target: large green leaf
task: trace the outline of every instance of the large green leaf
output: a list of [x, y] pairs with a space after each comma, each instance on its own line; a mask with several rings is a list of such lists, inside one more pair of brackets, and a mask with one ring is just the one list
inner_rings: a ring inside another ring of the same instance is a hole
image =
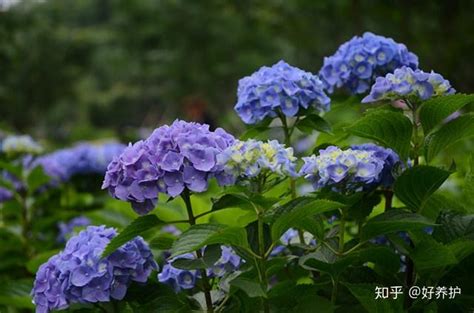
[[449, 176], [451, 172], [439, 168], [422, 165], [413, 167], [405, 171], [397, 180], [394, 187], [395, 195], [411, 209], [416, 211], [421, 209], [426, 201], [443, 183]]
[[358, 300], [364, 307], [369, 313], [395, 313], [404, 312], [403, 307], [403, 295], [398, 295], [397, 299], [375, 299], [376, 295], [375, 291], [377, 287], [384, 287], [377, 284], [359, 284], [343, 283]]
[[255, 281], [245, 277], [238, 277], [230, 281], [230, 285], [238, 288], [244, 291], [248, 296], [252, 298], [255, 297], [267, 297], [267, 295], [261, 284]]
[[324, 119], [318, 115], [316, 114], [310, 114], [301, 120], [295, 125], [301, 132], [310, 134], [315, 130], [326, 133], [331, 133], [331, 125]]
[[210, 268], [218, 261], [221, 256], [221, 245], [211, 245], [207, 246], [203, 254], [202, 258], [189, 259], [181, 258], [183, 259], [178, 258], [172, 263], [173, 267], [183, 269], [205, 269]]
[[456, 257], [452, 251], [449, 247], [442, 244], [431, 238], [426, 238], [418, 243], [414, 249], [410, 254], [411, 258], [415, 264], [417, 270], [422, 271], [445, 266], [457, 263]]
[[32, 281], [24, 279], [20, 280], [16, 279], [14, 280], [1, 282], [0, 287], [0, 305], [5, 305], [10, 306], [16, 308], [33, 309], [34, 307], [31, 301], [30, 293], [33, 285]]
[[234, 193], [228, 193], [230, 194], [225, 194], [219, 198], [214, 200], [213, 199], [212, 211], [216, 211], [228, 208], [236, 208], [249, 209], [253, 209], [253, 206], [250, 200], [245, 195]]
[[420, 109], [419, 114], [419, 118], [425, 134], [429, 134], [433, 129], [444, 121], [448, 117], [452, 114], [468, 104], [474, 102], [474, 95], [458, 94], [450, 95], [439, 97], [432, 98], [424, 102]]
[[367, 240], [380, 235], [398, 231], [407, 231], [415, 229], [419, 229], [428, 226], [432, 226], [436, 225], [428, 219], [418, 214], [400, 209], [393, 209], [376, 216], [368, 221], [363, 227], [360, 234], [362, 240]]
[[282, 215], [294, 209], [295, 207], [304, 205], [312, 202], [318, 199], [314, 198], [316, 197], [312, 197], [302, 196], [304, 197], [299, 197], [291, 200], [281, 205], [266, 211], [264, 217], [265, 217], [265, 221], [271, 224]]
[[172, 257], [186, 253], [195, 251], [207, 245], [216, 244], [228, 244], [243, 247], [247, 247], [247, 235], [244, 228], [234, 227], [230, 227], [219, 224], [200, 224], [192, 226], [187, 230], [181, 234], [179, 238], [174, 243], [171, 250], [172, 254]]
[[433, 235], [437, 240], [446, 243], [462, 238], [467, 239], [474, 240], [474, 215], [465, 215], [452, 212], [444, 213], [439, 216], [437, 223], [440, 224], [436, 229]]
[[43, 186], [49, 182], [51, 178], [47, 175], [45, 174], [43, 169], [41, 166], [37, 166], [27, 174], [27, 186], [30, 191], [36, 191], [39, 187]]
[[443, 125], [436, 131], [425, 138], [424, 148], [425, 158], [429, 162], [441, 151], [461, 140], [474, 136], [474, 113], [470, 113], [461, 116]]
[[398, 112], [387, 110], [371, 110], [363, 117], [347, 128], [347, 131], [354, 135], [365, 138], [371, 139], [376, 141], [384, 146], [392, 148], [404, 159], [408, 156], [412, 134], [412, 125], [409, 119], [400, 112]]
[[296, 206], [291, 210], [279, 216], [276, 220], [272, 226], [272, 236], [273, 240], [278, 240], [285, 231], [291, 227], [298, 227], [307, 221], [309, 217], [329, 211], [337, 209], [344, 207], [344, 205], [340, 203], [328, 200], [315, 200], [308, 203], [301, 205]]
[[149, 230], [165, 223], [155, 215], [146, 215], [137, 218], [121, 232], [117, 236], [113, 238], [104, 251], [102, 256], [105, 257], [109, 255], [126, 243]]

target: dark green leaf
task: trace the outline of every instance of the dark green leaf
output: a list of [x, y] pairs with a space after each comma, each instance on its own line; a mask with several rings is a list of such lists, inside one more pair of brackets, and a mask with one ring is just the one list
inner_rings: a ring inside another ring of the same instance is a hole
[[415, 264], [417, 270], [421, 271], [449, 265], [457, 263], [457, 260], [454, 254], [449, 247], [442, 244], [438, 242], [431, 238], [426, 238], [417, 244], [416, 246], [410, 254], [411, 258]]
[[448, 117], [455, 112], [461, 109], [468, 104], [474, 102], [474, 95], [457, 94], [440, 97], [432, 98], [424, 102], [421, 107], [419, 113], [419, 117], [425, 134], [429, 134], [433, 129], [444, 121]]
[[230, 227], [218, 224], [199, 224], [192, 226], [187, 230], [181, 234], [179, 238], [174, 243], [171, 251], [173, 257], [190, 252], [195, 251], [207, 245], [216, 244], [226, 244], [244, 247], [248, 246], [246, 232], [244, 228], [234, 227]]
[[126, 243], [149, 230], [165, 223], [155, 215], [146, 215], [137, 218], [129, 225], [116, 236], [111, 241], [107, 246], [102, 255], [102, 257], [106, 257], [112, 253]]
[[397, 180], [394, 187], [395, 195], [411, 209], [416, 211], [421, 209], [427, 200], [443, 183], [449, 176], [452, 173], [439, 168], [422, 165], [421, 166], [417, 166], [407, 169]]
[[10, 306], [16, 308], [33, 309], [34, 307], [31, 300], [30, 293], [33, 286], [32, 281], [24, 279], [17, 279], [10, 281], [5, 281], [0, 284], [0, 305], [5, 305]]
[[418, 214], [399, 209], [393, 209], [376, 216], [368, 221], [363, 227], [361, 231], [361, 240], [367, 240], [373, 238], [379, 235], [399, 231], [405, 231], [423, 228], [427, 226], [432, 226], [436, 225], [426, 218]]
[[438, 130], [426, 137], [424, 145], [425, 157], [428, 163], [441, 151], [461, 140], [474, 136], [474, 113], [470, 113], [461, 116], [445, 124]]
[[463, 215], [458, 213], [450, 212], [441, 214], [437, 220], [437, 223], [440, 225], [434, 230], [433, 236], [439, 241], [446, 243], [462, 238], [467, 239], [474, 240], [474, 215]]
[[171, 249], [172, 245], [175, 240], [175, 237], [169, 234], [160, 234], [152, 239], [149, 243], [149, 246], [153, 249], [167, 250]]
[[257, 297], [262, 297], [266, 298], [267, 297], [266, 293], [260, 284], [260, 283], [257, 282], [248, 278], [242, 277], [238, 277], [230, 281], [230, 285], [238, 288], [244, 291], [248, 296], [252, 298]]
[[399, 154], [402, 159], [406, 159], [408, 155], [412, 133], [412, 125], [409, 119], [401, 113], [387, 110], [371, 110], [363, 117], [346, 129], [347, 131], [354, 135], [365, 138], [371, 139], [376, 141], [384, 146], [392, 148]]
[[328, 200], [315, 200], [302, 205], [298, 205], [294, 207], [291, 211], [286, 212], [277, 218], [272, 226], [272, 236], [273, 240], [278, 240], [285, 231], [291, 227], [297, 227], [302, 225], [308, 218], [312, 216], [344, 207], [344, 205], [340, 203]]
[[213, 201], [212, 210], [213, 211], [229, 208], [230, 208], [254, 209], [250, 201], [246, 196], [239, 194], [231, 193], [233, 194], [226, 194], [221, 197], [220, 198]]
[[376, 292], [375, 294], [376, 287], [384, 287], [379, 285], [373, 284], [359, 284], [343, 283], [358, 300], [364, 307], [369, 313], [395, 313], [404, 312], [403, 307], [403, 295], [398, 295], [398, 299], [376, 299]]
[[324, 119], [318, 115], [314, 114], [311, 114], [302, 119], [295, 125], [301, 132], [305, 133], [310, 134], [315, 130], [325, 133], [331, 133], [332, 130], [330, 124]]
[[220, 245], [211, 245], [206, 247], [202, 258], [190, 259], [177, 259], [172, 263], [174, 267], [182, 269], [204, 269], [211, 268], [219, 259], [221, 255], [221, 250]]
[[305, 204], [310, 203], [316, 200], [316, 198], [314, 197], [309, 197], [303, 196], [305, 197], [300, 197], [293, 199], [282, 205], [275, 208], [269, 210], [265, 212], [265, 220], [270, 224], [274, 223], [277, 218], [278, 218], [282, 215], [294, 209], [295, 207], [304, 205]]

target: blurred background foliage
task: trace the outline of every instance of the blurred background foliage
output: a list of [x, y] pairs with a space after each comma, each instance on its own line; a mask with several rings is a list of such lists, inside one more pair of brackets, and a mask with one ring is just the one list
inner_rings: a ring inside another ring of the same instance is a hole
[[0, 128], [25, 133], [61, 144], [81, 139], [92, 139], [105, 136], [119, 136], [123, 141], [138, 135], [137, 130], [155, 127], [178, 117], [221, 125], [234, 132], [242, 130], [243, 125], [232, 112], [238, 80], [263, 65], [270, 65], [281, 59], [311, 72], [318, 72], [324, 57], [333, 53], [342, 42], [367, 31], [390, 37], [407, 45], [420, 59], [420, 67], [425, 70], [433, 69], [445, 76], [459, 92], [474, 91], [474, 37], [470, 35], [474, 27], [474, 2], [458, 0], [434, 1], [401, 1], [340, 0], [324, 1], [302, 0], [285, 1], [281, 0], [240, 0], [224, 1], [144, 0], [136, 1], [114, 0], [47, 0], [43, 1], [22, 1], [0, 12]]

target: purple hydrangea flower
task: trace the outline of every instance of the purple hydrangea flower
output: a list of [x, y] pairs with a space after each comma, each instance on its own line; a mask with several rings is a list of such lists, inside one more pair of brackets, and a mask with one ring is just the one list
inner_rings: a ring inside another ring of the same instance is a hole
[[299, 173], [305, 176], [313, 185], [316, 190], [325, 187], [331, 187], [333, 190], [346, 192], [353, 191], [358, 191], [365, 188], [377, 186], [381, 181], [383, 177], [383, 172], [387, 158], [380, 158], [378, 154], [386, 155], [382, 152], [388, 152], [384, 150], [380, 150], [373, 148], [360, 150], [354, 149], [341, 150], [341, 149], [332, 145], [327, 148], [319, 151], [319, 156], [313, 155], [309, 157], [304, 157], [304, 164]]
[[161, 230], [162, 232], [170, 234], [174, 236], [179, 236], [182, 232], [176, 226], [172, 225], [165, 225], [167, 226], [163, 226]]
[[13, 193], [7, 189], [2, 187], [0, 187], [0, 203], [6, 202], [12, 199], [13, 197]]
[[118, 155], [125, 149], [125, 145], [111, 142], [100, 145], [87, 143], [79, 144], [71, 148], [63, 149], [54, 152], [40, 157], [32, 161], [30, 167], [42, 166], [46, 174], [54, 179], [56, 183], [67, 181], [72, 177], [76, 175], [99, 174], [105, 174], [108, 165], [114, 157]]
[[[292, 244], [298, 243], [302, 243], [299, 239], [299, 231], [293, 228], [289, 228], [280, 238], [280, 241], [282, 244], [275, 246], [272, 251], [271, 250], [270, 256], [274, 257], [286, 251], [288, 246]], [[316, 242], [314, 238], [310, 235], [309, 244], [315, 247], [316, 243]], [[307, 237], [308, 233], [307, 232], [305, 236], [305, 241], [308, 242], [308, 238]]]
[[158, 197], [158, 193], [164, 193], [172, 197], [180, 195], [185, 188], [195, 192], [207, 191], [209, 178], [222, 175], [223, 169], [217, 162], [217, 156], [234, 142], [234, 137], [219, 128], [211, 132], [208, 125], [181, 121], [177, 120], [171, 126], [165, 125], [156, 129], [147, 139], [128, 146], [120, 156], [114, 158], [108, 167], [102, 188], [107, 188], [114, 197], [121, 200], [131, 202], [133, 209], [140, 214], [146, 214], [155, 207]]
[[221, 246], [221, 257], [217, 261], [211, 268], [207, 269], [207, 275], [210, 277], [223, 277], [226, 273], [230, 273], [236, 271], [240, 266], [243, 261], [235, 252], [231, 247], [225, 246]]
[[51, 311], [64, 309], [75, 303], [87, 303], [106, 302], [112, 299], [120, 300], [124, 298], [128, 287], [132, 281], [145, 283], [153, 269], [157, 269], [157, 265], [148, 246], [141, 237], [137, 237], [124, 245], [106, 258], [101, 258], [101, 254], [112, 238], [116, 236], [116, 231], [112, 228], [107, 228], [103, 226], [90, 226], [70, 239], [67, 243], [64, 251], [50, 258], [45, 264], [41, 265], [37, 273], [32, 292], [33, 300], [36, 306], [36, 313], [46, 313]]
[[58, 238], [57, 236], [57, 241], [61, 243], [66, 242], [69, 237], [74, 234], [74, 231], [76, 227], [82, 227], [87, 226], [91, 224], [91, 222], [87, 217], [83, 216], [79, 216], [72, 219], [68, 222], [67, 223], [63, 222], [58, 223], [59, 233]]
[[4, 153], [11, 156], [13, 155], [26, 154], [39, 154], [43, 151], [43, 147], [28, 135], [10, 135], [3, 140], [0, 145], [0, 152]]
[[404, 44], [397, 43], [392, 39], [366, 32], [362, 37], [355, 36], [350, 40], [341, 45], [334, 55], [325, 58], [323, 66], [320, 71], [319, 74], [327, 90], [332, 93], [334, 89], [343, 87], [354, 94], [359, 94], [364, 93], [370, 88], [376, 77], [385, 75], [402, 66], [407, 66], [414, 69], [418, 67], [418, 59], [416, 55], [408, 51]]
[[268, 117], [275, 118], [278, 111], [286, 116], [291, 117], [297, 115], [300, 110], [312, 108], [319, 112], [325, 112], [329, 110], [330, 106], [330, 100], [324, 92], [322, 83], [317, 76], [292, 66], [282, 60], [271, 67], [264, 66], [250, 76], [245, 77], [240, 80], [237, 93], [238, 98], [235, 110], [244, 122], [248, 124], [254, 124]]
[[294, 157], [292, 148], [287, 148], [282, 144], [275, 140], [264, 142], [251, 139], [246, 141], [237, 141], [231, 146], [224, 150], [218, 157], [218, 164], [224, 168], [224, 174], [217, 177], [222, 185], [229, 185], [234, 184], [237, 179], [246, 179], [255, 177], [264, 172], [268, 172], [276, 174], [280, 176], [289, 176], [296, 177], [296, 157]]
[[362, 101], [364, 103], [368, 103], [383, 100], [392, 100], [407, 99], [415, 101], [428, 99], [432, 97], [454, 94], [455, 90], [451, 86], [449, 81], [444, 79], [441, 75], [434, 72], [426, 73], [419, 69], [415, 70], [408, 67], [402, 67], [388, 74], [384, 77], [378, 77], [371, 89], [370, 94], [365, 97]]
[[395, 180], [395, 172], [398, 168], [403, 169], [401, 161], [397, 153], [395, 153], [392, 149], [383, 147], [370, 143], [368, 144], [356, 145], [351, 147], [352, 150], [367, 151], [372, 151], [375, 157], [383, 161], [383, 168], [380, 174], [379, 179], [373, 184], [379, 184], [387, 188], [392, 186]]

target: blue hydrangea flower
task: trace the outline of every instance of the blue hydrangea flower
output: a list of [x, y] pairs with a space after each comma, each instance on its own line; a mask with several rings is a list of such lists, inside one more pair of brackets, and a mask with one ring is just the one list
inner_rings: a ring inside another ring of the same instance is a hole
[[107, 188], [114, 197], [121, 200], [131, 202], [133, 209], [140, 214], [146, 214], [155, 207], [158, 197], [158, 193], [163, 193], [173, 197], [180, 195], [186, 187], [193, 192], [202, 192], [208, 189], [208, 180], [221, 174], [223, 169], [217, 162], [217, 156], [234, 142], [234, 137], [219, 128], [211, 132], [208, 125], [181, 121], [177, 120], [170, 126], [166, 125], [158, 128], [147, 139], [128, 146], [120, 156], [114, 158], [108, 167], [102, 188]]
[[59, 232], [57, 239], [57, 241], [61, 243], [66, 242], [69, 237], [74, 234], [74, 231], [76, 227], [80, 227], [89, 226], [91, 223], [90, 219], [84, 216], [79, 216], [72, 219], [68, 222], [67, 223], [63, 222], [59, 222], [58, 224]]
[[6, 137], [0, 145], [0, 151], [7, 155], [30, 154], [39, 154], [43, 151], [43, 147], [40, 144], [33, 140], [31, 136], [27, 135], [11, 135]]
[[162, 272], [158, 274], [158, 278], [159, 282], [166, 284], [173, 288], [177, 292], [184, 290], [191, 289], [195, 287], [196, 282], [200, 277], [199, 271], [195, 270], [188, 270], [176, 268], [171, 265], [175, 260], [182, 259], [195, 259], [194, 255], [190, 253], [187, 254], [184, 254], [168, 260], [163, 266]]
[[365, 151], [372, 151], [374, 156], [382, 161], [384, 165], [379, 178], [376, 182], [372, 183], [375, 185], [379, 184], [387, 188], [392, 186], [395, 180], [395, 171], [398, 169], [403, 169], [402, 163], [397, 153], [395, 153], [392, 149], [383, 147], [370, 143], [367, 144], [355, 145], [351, 147], [352, 150]]
[[231, 247], [225, 246], [221, 246], [221, 257], [217, 261], [211, 268], [207, 269], [207, 275], [210, 277], [223, 277], [227, 273], [231, 273], [237, 270], [240, 266], [243, 261], [235, 252]]
[[172, 225], [165, 225], [167, 226], [163, 226], [161, 230], [162, 232], [170, 234], [174, 236], [179, 236], [182, 232], [176, 226]]
[[250, 76], [245, 77], [240, 80], [237, 93], [238, 98], [235, 110], [243, 121], [248, 124], [254, 124], [268, 117], [275, 118], [278, 111], [286, 116], [291, 117], [297, 115], [300, 110], [312, 108], [319, 112], [325, 112], [329, 110], [330, 106], [330, 100], [324, 92], [322, 83], [317, 76], [292, 66], [283, 61], [280, 61], [271, 67], [264, 66]]
[[112, 228], [107, 228], [103, 226], [90, 226], [70, 239], [67, 243], [64, 251], [50, 258], [45, 264], [41, 265], [37, 273], [32, 292], [33, 300], [36, 306], [36, 313], [47, 313], [51, 311], [65, 309], [74, 303], [88, 303], [107, 302], [113, 299], [120, 300], [124, 298], [128, 287], [132, 281], [145, 283], [153, 269], [158, 269], [148, 246], [141, 237], [137, 237], [124, 245], [106, 258], [101, 258], [101, 254], [112, 238], [116, 236], [116, 231]]
[[373, 83], [376, 77], [392, 72], [397, 68], [406, 66], [414, 69], [418, 67], [418, 57], [414, 54], [408, 51], [404, 44], [397, 43], [392, 39], [366, 32], [362, 37], [355, 36], [350, 40], [341, 45], [334, 55], [325, 58], [323, 66], [320, 71], [319, 74], [327, 90], [332, 93], [335, 88], [344, 88], [349, 90], [353, 94], [358, 94], [365, 93]]
[[292, 148], [287, 148], [282, 144], [275, 140], [264, 142], [251, 139], [246, 141], [237, 141], [217, 156], [218, 164], [224, 168], [224, 174], [217, 176], [222, 185], [227, 185], [234, 184], [237, 179], [254, 178], [264, 171], [274, 173], [280, 176], [297, 176], [296, 169], [296, 157], [294, 157]]
[[434, 72], [428, 73], [418, 69], [414, 70], [408, 67], [402, 67], [388, 74], [384, 77], [378, 77], [371, 89], [370, 94], [365, 97], [362, 101], [364, 103], [368, 103], [383, 100], [392, 100], [407, 99], [416, 101], [419, 100], [425, 100], [433, 97], [445, 95], [454, 94], [455, 90], [451, 86], [449, 81], [444, 79], [441, 75]]
[[54, 152], [40, 157], [32, 161], [30, 167], [42, 166], [46, 174], [53, 178], [57, 182], [63, 182], [67, 181], [72, 177], [76, 175], [101, 174], [105, 173], [108, 165], [114, 157], [118, 155], [125, 149], [125, 145], [111, 142], [103, 144], [93, 144], [85, 143], [79, 144], [71, 148], [63, 149]]
[[384, 166], [384, 160], [377, 157], [375, 151], [356, 150], [352, 149], [342, 150], [334, 145], [320, 151], [318, 156], [313, 155], [309, 157], [303, 157], [304, 164], [300, 171], [301, 175], [303, 175], [311, 182], [316, 190], [325, 187], [331, 187], [333, 190], [346, 192], [362, 190], [365, 187], [380, 183]]
[[2, 187], [0, 187], [0, 203], [6, 202], [12, 199], [13, 197], [13, 193], [7, 189]]
[[[302, 243], [299, 239], [299, 231], [293, 228], [289, 228], [280, 238], [280, 245], [276, 245], [273, 249], [270, 254], [270, 256], [274, 257], [286, 251], [288, 246], [292, 244], [298, 243]], [[311, 235], [309, 239], [309, 244], [313, 246], [316, 246], [316, 241]], [[305, 233], [305, 238], [306, 244], [308, 241], [308, 233]]]

